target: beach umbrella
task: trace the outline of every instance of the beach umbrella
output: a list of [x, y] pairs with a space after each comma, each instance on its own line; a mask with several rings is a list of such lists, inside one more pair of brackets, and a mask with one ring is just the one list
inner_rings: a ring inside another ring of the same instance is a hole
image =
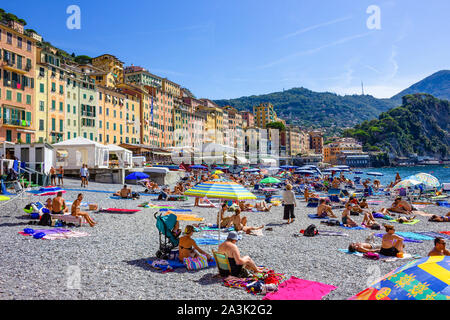
[[[198, 184], [185, 192], [184, 191], [184, 195], [198, 197], [203, 197], [219, 199], [228, 200], [253, 200], [257, 197], [241, 185], [232, 181], [222, 181], [212, 180], [214, 181], [209, 181]], [[220, 226], [219, 211], [217, 214], [217, 221], [219, 236], [219, 245], [220, 243]]]
[[270, 177], [263, 179], [259, 182], [263, 184], [269, 184], [278, 183], [282, 182], [278, 179], [273, 177]]
[[252, 168], [244, 170], [246, 172], [259, 172], [259, 169], [255, 168]]
[[426, 186], [436, 188], [440, 186], [440, 184], [439, 180], [435, 177], [429, 174], [425, 173], [419, 173], [407, 178], [411, 178], [421, 182]]
[[450, 300], [450, 256], [432, 256], [414, 260], [399, 268], [391, 272], [375, 282], [368, 288], [350, 298], [349, 300]]
[[310, 170], [299, 170], [294, 172], [296, 174], [314, 174], [317, 172]]
[[230, 181], [222, 181], [212, 180], [197, 184], [197, 185], [183, 193], [188, 196], [214, 198], [218, 199], [231, 200], [249, 200], [256, 199], [256, 196], [254, 195], [244, 187], [237, 183]]
[[207, 167], [200, 165], [194, 165], [189, 167], [191, 168], [189, 169], [207, 169]]
[[405, 179], [396, 184], [392, 189], [392, 190], [396, 190], [401, 188], [405, 188], [412, 187], [422, 184], [422, 182], [412, 179]]
[[216, 170], [216, 172], [215, 170], [213, 174], [217, 175], [224, 174], [224, 172], [220, 170]]
[[125, 177], [125, 180], [140, 180], [149, 178], [149, 175], [146, 174], [142, 172], [134, 172]]

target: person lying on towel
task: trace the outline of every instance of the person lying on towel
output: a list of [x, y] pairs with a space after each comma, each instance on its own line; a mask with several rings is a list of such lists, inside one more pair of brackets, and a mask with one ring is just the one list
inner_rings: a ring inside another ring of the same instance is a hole
[[194, 232], [194, 228], [192, 225], [188, 225], [185, 229], [184, 236], [180, 237], [179, 242], [179, 259], [182, 263], [184, 258], [195, 258], [199, 256], [199, 254], [205, 255], [210, 262], [213, 258], [196, 244], [195, 240], [191, 238]]
[[229, 233], [226, 241], [219, 245], [218, 249], [218, 253], [227, 254], [231, 270], [231, 271], [219, 269], [219, 272], [222, 277], [226, 277], [230, 275], [237, 277], [240, 277], [243, 269], [246, 269], [255, 272], [261, 272], [262, 268], [257, 267], [254, 261], [248, 256], [241, 257], [239, 249], [236, 244], [238, 240], [238, 232], [233, 231]]
[[429, 220], [429, 221], [436, 222], [450, 222], [450, 212], [449, 212], [444, 216], [433, 215]]
[[351, 252], [359, 252], [363, 253], [372, 252], [379, 252], [381, 248], [381, 245], [379, 245], [368, 243], [361, 242], [357, 242], [355, 243], [351, 243], [348, 248], [348, 251]]

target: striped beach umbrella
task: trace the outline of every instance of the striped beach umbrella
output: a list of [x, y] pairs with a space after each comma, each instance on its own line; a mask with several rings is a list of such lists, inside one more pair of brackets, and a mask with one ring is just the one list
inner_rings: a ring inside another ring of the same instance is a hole
[[401, 181], [395, 185], [392, 189], [392, 190], [396, 190], [402, 188], [414, 187], [414, 186], [422, 184], [422, 182], [416, 180], [411, 178], [412, 179], [406, 179]]
[[352, 297], [348, 300], [450, 300], [450, 256], [433, 256], [415, 260], [393, 271], [374, 283], [368, 288]]
[[425, 173], [419, 173], [407, 178], [409, 178], [414, 179], [421, 182], [426, 186], [436, 188], [440, 186], [440, 183], [438, 179], [432, 175]]
[[221, 181], [213, 180], [200, 183], [185, 192], [184, 195], [198, 197], [203, 197], [219, 199], [230, 200], [249, 200], [256, 199], [256, 196], [254, 195], [241, 185], [232, 181]]

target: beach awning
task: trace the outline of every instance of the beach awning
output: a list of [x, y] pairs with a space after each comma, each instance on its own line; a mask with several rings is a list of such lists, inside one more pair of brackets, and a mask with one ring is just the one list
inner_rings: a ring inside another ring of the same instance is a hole
[[239, 164], [248, 164], [250, 161], [244, 157], [236, 156], [235, 157]]
[[275, 159], [263, 158], [261, 160], [262, 164], [276, 164], [276, 160]]
[[172, 156], [172, 153], [164, 152], [160, 152], [152, 151], [152, 154], [156, 155], [167, 156]]

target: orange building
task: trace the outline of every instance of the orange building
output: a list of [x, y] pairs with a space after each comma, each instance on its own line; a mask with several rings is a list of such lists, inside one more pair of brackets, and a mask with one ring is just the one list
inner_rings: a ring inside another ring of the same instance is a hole
[[31, 143], [35, 141], [35, 136], [36, 124], [34, 123], [35, 115], [35, 88], [34, 84], [36, 61], [36, 40], [28, 33], [24, 31], [24, 26], [18, 22], [12, 21], [7, 24], [0, 23], [0, 43], [1, 47], [0, 68], [0, 74], [2, 78], [0, 82], [0, 104], [1, 110], [0, 114], [1, 118], [0, 127], [0, 141], [21, 142]]

